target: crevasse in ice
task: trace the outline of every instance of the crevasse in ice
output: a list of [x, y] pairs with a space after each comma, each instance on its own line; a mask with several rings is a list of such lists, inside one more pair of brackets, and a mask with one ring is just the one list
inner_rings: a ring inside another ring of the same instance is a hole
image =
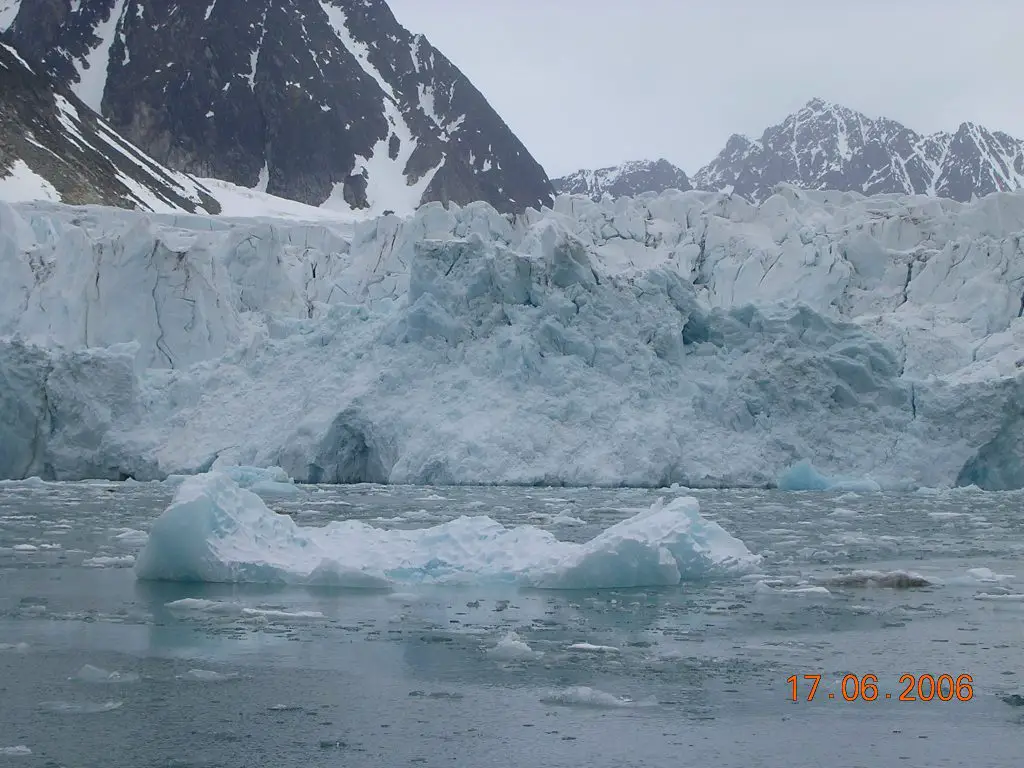
[[1024, 270], [1019, 233], [1024, 230], [1024, 193], [996, 194], [966, 205], [933, 198], [805, 192], [785, 188], [758, 207], [725, 195], [686, 191], [603, 202], [560, 196], [552, 209], [509, 218], [480, 203], [461, 208], [428, 204], [407, 220], [391, 217], [357, 223], [173, 216], [39, 204], [0, 208], [0, 478], [162, 477], [206, 471], [216, 463], [280, 468], [298, 482], [485, 483], [607, 485], [765, 486], [804, 459], [825, 477], [870, 478], [884, 488], [973, 485], [989, 489], [1024, 487]]

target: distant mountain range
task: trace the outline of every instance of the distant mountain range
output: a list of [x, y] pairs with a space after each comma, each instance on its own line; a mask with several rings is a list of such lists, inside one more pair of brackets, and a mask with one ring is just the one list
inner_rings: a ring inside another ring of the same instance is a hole
[[627, 162], [620, 166], [613, 166], [592, 170], [580, 170], [567, 176], [553, 180], [556, 190], [560, 194], [575, 194], [586, 195], [598, 200], [606, 193], [613, 197], [632, 196], [653, 190], [677, 189], [683, 191], [693, 188], [685, 172], [665, 159], [660, 159], [655, 161], [645, 160]]
[[104, 117], [114, 130], [166, 167], [200, 177], [212, 177], [312, 205], [381, 213], [387, 208], [407, 212], [426, 201], [486, 201], [505, 212], [551, 204], [553, 190], [545, 172], [468, 79], [424, 37], [403, 29], [383, 0], [213, 0], [182, 2], [151, 0], [0, 0], [0, 33], [35, 70], [74, 92], [83, 103]]
[[890, 119], [876, 119], [816, 98], [756, 139], [733, 135], [720, 154], [691, 177], [665, 159], [576, 172], [553, 182], [471, 82], [425, 38], [403, 29], [383, 0], [211, 0], [169, 3], [164, 0], [0, 0], [0, 199], [49, 199], [147, 208], [216, 212], [219, 180], [313, 206], [367, 214], [408, 213], [424, 202], [487, 202], [505, 213], [551, 205], [553, 193], [628, 196], [671, 188], [727, 191], [759, 203], [781, 183], [812, 189], [937, 195], [963, 201], [1024, 185], [1024, 141], [965, 122], [955, 133], [919, 134]]
[[854, 191], [868, 195], [886, 193], [925, 194], [965, 201], [994, 192], [1015, 190], [1024, 186], [1024, 141], [966, 122], [954, 133], [919, 134], [897, 122], [886, 118], [872, 119], [856, 111], [816, 98], [778, 124], [767, 128], [758, 140], [734, 134], [719, 155], [691, 177], [665, 160], [632, 162], [596, 171], [580, 171], [552, 181], [557, 192], [587, 194], [596, 198], [606, 193], [615, 196], [674, 188], [684, 190], [690, 188], [736, 193], [757, 203], [766, 199], [781, 182], [802, 188]]

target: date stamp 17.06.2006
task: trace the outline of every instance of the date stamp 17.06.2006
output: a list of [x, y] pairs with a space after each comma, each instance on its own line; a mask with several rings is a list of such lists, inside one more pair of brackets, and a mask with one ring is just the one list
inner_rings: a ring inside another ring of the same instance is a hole
[[966, 702], [974, 699], [973, 678], [968, 674], [941, 674], [936, 676], [929, 674], [903, 674], [898, 679], [898, 684], [890, 693], [879, 689], [879, 677], [871, 673], [863, 675], [847, 674], [843, 677], [838, 691], [819, 691], [822, 674], [791, 675], [786, 681], [789, 686], [792, 701], [838, 700], [848, 702], [890, 700], [909, 702], [931, 701], [950, 702]]

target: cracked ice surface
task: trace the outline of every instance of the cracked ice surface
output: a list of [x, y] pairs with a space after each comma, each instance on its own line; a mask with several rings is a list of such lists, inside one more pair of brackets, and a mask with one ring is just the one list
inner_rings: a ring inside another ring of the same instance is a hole
[[21, 338], [0, 343], [0, 477], [164, 476], [225, 463], [281, 467], [298, 481], [741, 485], [769, 483], [801, 458], [827, 474], [870, 477], [885, 487], [971, 483], [993, 488], [1024, 486], [1024, 320], [1020, 319], [1024, 289], [1024, 194], [995, 194], [969, 205], [929, 198], [804, 192], [785, 188], [758, 207], [725, 195], [691, 192], [603, 202], [561, 196], [552, 210], [508, 218], [479, 203], [463, 209], [426, 205], [414, 217], [343, 223], [158, 215], [42, 204], [0, 207], [0, 334]]

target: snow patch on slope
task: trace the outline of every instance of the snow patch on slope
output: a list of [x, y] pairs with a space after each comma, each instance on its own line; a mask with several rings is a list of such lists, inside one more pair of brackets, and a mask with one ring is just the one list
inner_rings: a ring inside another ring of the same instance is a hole
[[78, 74], [78, 82], [71, 85], [73, 91], [77, 97], [94, 111], [100, 113], [107, 80], [111, 47], [121, 21], [126, 0], [115, 0], [114, 5], [105, 21], [96, 26], [95, 35], [99, 42], [84, 58], [75, 62], [75, 68]]
[[6, 31], [13, 23], [19, 11], [22, 0], [0, 0], [0, 32]]
[[[338, 38], [357, 61], [364, 72], [376, 82], [382, 91], [385, 117], [390, 127], [390, 132], [376, 143], [368, 157], [356, 155], [351, 174], [364, 176], [367, 180], [366, 196], [368, 208], [361, 212], [368, 217], [379, 216], [388, 210], [406, 213], [415, 210], [434, 176], [444, 163], [443, 158], [437, 166], [427, 171], [421, 178], [413, 180], [407, 177], [405, 169], [417, 145], [415, 138], [398, 105], [398, 100], [392, 88], [370, 61], [368, 45], [355, 39], [347, 27], [347, 18], [343, 10], [325, 0], [320, 0], [320, 4]], [[333, 210], [349, 211], [350, 206], [343, 196], [344, 183], [337, 183], [322, 207]], [[394, 158], [390, 158], [392, 137], [398, 141], [398, 151]]]
[[397, 103], [398, 100], [392, 88], [369, 60], [369, 47], [366, 43], [356, 40], [352, 35], [347, 26], [347, 17], [344, 11], [329, 0], [320, 0], [320, 4], [339, 40], [355, 58], [365, 73], [375, 81], [388, 99], [393, 103]]
[[36, 173], [22, 160], [18, 159], [14, 161], [11, 168], [6, 175], [0, 175], [0, 201], [9, 202], [19, 202], [27, 200], [47, 200], [56, 202], [60, 200], [59, 194], [50, 182]]
[[261, 173], [261, 180], [255, 188], [242, 187], [223, 180], [208, 178], [201, 178], [196, 180], [207, 188], [220, 204], [222, 217], [257, 218], [266, 217], [308, 222], [321, 221], [348, 221], [358, 218], [343, 211], [331, 210], [308, 205], [288, 199], [277, 197], [266, 193]]
[[[0, 43], [1, 46], [10, 54], [23, 66], [30, 72], [34, 72], [30, 66], [13, 47], [4, 43]], [[0, 64], [0, 66], [4, 66], [6, 69], [6, 64]]]

